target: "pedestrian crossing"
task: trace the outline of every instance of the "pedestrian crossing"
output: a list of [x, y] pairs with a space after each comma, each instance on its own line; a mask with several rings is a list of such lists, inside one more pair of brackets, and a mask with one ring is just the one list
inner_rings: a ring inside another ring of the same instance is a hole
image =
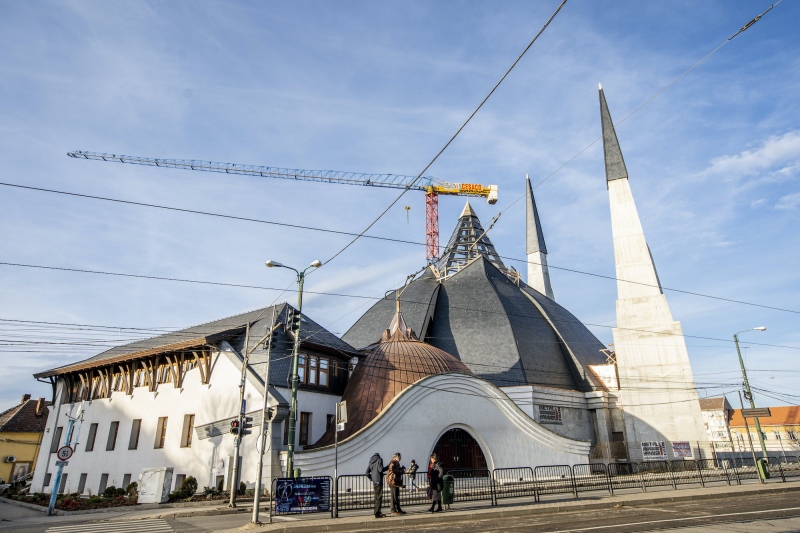
[[163, 519], [147, 519], [145, 520], [110, 522], [89, 523], [74, 525], [57, 526], [46, 529], [46, 533], [170, 533], [174, 532], [173, 528]]

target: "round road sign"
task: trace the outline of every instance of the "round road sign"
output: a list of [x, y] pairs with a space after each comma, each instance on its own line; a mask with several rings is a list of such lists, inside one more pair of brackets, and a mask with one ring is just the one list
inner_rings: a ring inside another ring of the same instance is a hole
[[60, 460], [65, 461], [69, 459], [73, 455], [74, 451], [70, 446], [63, 446], [57, 451], [57, 455]]

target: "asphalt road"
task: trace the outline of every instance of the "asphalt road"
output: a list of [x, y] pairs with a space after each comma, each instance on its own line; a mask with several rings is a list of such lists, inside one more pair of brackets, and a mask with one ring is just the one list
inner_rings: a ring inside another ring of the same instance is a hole
[[[743, 497], [731, 497], [718, 499], [618, 507], [609, 509], [564, 512], [526, 517], [458, 522], [458, 513], [453, 513], [453, 521], [445, 525], [439, 522], [428, 526], [420, 525], [392, 527], [393, 518], [382, 519], [375, 531], [408, 531], [438, 533], [443, 531], [458, 533], [586, 532], [593, 533], [617, 532], [622, 533], [678, 529], [683, 533], [713, 532], [730, 533], [762, 531], [777, 532], [800, 531], [800, 491]], [[212, 532], [232, 529], [246, 524], [249, 520], [249, 514], [229, 515], [158, 520], [141, 520], [122, 522], [99, 522], [86, 516], [86, 521], [61, 522], [60, 526], [39, 523], [15, 524], [0, 522], [0, 532], [31, 533], [129, 533]], [[425, 514], [421, 508], [409, 508], [409, 514]]]

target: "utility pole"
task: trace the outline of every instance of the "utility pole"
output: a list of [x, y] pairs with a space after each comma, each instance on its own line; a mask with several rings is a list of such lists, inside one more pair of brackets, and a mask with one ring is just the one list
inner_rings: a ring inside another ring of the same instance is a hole
[[249, 349], [249, 341], [250, 323], [248, 322], [246, 326], [245, 339], [243, 352], [242, 369], [239, 387], [239, 399], [240, 411], [239, 415], [238, 432], [235, 434], [232, 476], [230, 491], [230, 498], [228, 507], [235, 508], [236, 506], [235, 500], [238, 489], [239, 463], [240, 444], [243, 436], [244, 427], [245, 410], [246, 410], [244, 397], [245, 393], [246, 375], [248, 365]]
[[[271, 356], [271, 345], [278, 327], [275, 323], [275, 308], [273, 305], [271, 328], [268, 333], [267, 342], [266, 369], [264, 379], [264, 400], [259, 438], [260, 445], [256, 484], [256, 489], [254, 495], [253, 513], [251, 523], [256, 524], [260, 524], [259, 520], [260, 502], [262, 486], [263, 459], [267, 449], [267, 445], [268, 439], [271, 443], [273, 411], [268, 405], [269, 401], [269, 380]], [[272, 516], [270, 511], [270, 516], [269, 523], [271, 523]]]
[[[744, 363], [739, 345], [738, 334], [743, 332], [739, 332], [734, 334], [734, 338], [744, 382], [745, 392], [744, 396], [749, 402], [752, 408], [756, 408], [755, 404], [748, 380]], [[764, 460], [765, 458], [768, 462], [768, 454], [763, 434], [758, 417], [754, 417], [755, 424]], [[757, 328], [753, 328], [753, 330], [763, 331], [767, 328], [764, 327]]]
[[[743, 416], [743, 419], [745, 423], [745, 427], [747, 434], [750, 447], [754, 462], [754, 468], [756, 468], [759, 474], [759, 483], [766, 483], [762, 476], [758, 468], [758, 462], [755, 451], [753, 446], [752, 437], [749, 430], [749, 425], [747, 421], [747, 418]], [[739, 395], [741, 408], [744, 409], [741, 391], [737, 391]]]
[[[69, 448], [69, 453], [66, 459], [61, 459], [61, 454], [62, 448], [59, 448], [58, 459], [58, 468], [52, 489], [47, 512], [47, 516], [53, 516], [54, 510], [62, 477], [64, 467], [75, 449], [70, 446], [72, 439], [72, 434], [75, 424], [79, 418], [83, 422], [83, 403], [75, 417], [73, 417], [68, 413], [64, 413], [69, 418], [67, 432], [64, 442], [64, 448]], [[82, 424], [78, 426], [78, 433], [76, 439], [75, 447], [77, 447], [80, 430]]]

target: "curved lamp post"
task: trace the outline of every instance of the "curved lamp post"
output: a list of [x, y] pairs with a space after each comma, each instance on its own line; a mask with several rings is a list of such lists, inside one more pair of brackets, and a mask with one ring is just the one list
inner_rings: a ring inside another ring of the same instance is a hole
[[[291, 397], [290, 410], [288, 424], [287, 477], [294, 477], [293, 459], [295, 443], [297, 405], [297, 395], [299, 380], [298, 369], [300, 338], [300, 319], [297, 323], [297, 328], [294, 332], [294, 338], [292, 360], [292, 372], [290, 377], [291, 385]], [[321, 261], [317, 260], [313, 261], [308, 267], [301, 271], [272, 260], [266, 260], [265, 265], [269, 268], [286, 268], [295, 272], [298, 285], [298, 297], [297, 310], [298, 316], [301, 316], [302, 308], [303, 285], [306, 272], [310, 269], [316, 269], [322, 266]]]
[[[749, 402], [752, 408], [756, 407], [750, 387], [740, 349], [738, 335], [745, 332], [754, 331], [764, 331], [768, 328], [762, 326], [740, 331], [733, 335], [736, 346], [738, 356], [743, 377], [745, 390], [744, 396]], [[756, 416], [754, 419], [758, 436], [762, 451], [763, 457], [768, 460], [768, 455], [764, 439], [759, 420]]]

